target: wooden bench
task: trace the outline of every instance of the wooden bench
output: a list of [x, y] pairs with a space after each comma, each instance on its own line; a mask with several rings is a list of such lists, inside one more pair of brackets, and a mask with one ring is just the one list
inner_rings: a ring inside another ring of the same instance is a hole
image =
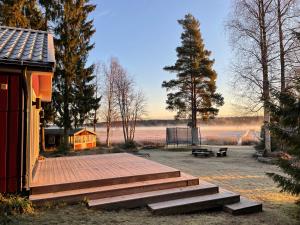
[[202, 148], [198, 148], [200, 149], [194, 149], [193, 148], [192, 153], [195, 157], [199, 156], [203, 157], [207, 157], [214, 156], [214, 152], [210, 150]]
[[218, 152], [217, 153], [217, 157], [226, 157], [227, 156], [227, 152], [228, 148], [220, 148]]
[[141, 157], [149, 158], [150, 156], [150, 154], [149, 153], [145, 153], [133, 152], [134, 155]]

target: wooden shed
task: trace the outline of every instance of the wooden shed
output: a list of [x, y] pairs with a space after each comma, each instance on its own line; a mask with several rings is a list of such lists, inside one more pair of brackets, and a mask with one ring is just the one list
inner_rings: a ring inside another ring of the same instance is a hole
[[32, 179], [33, 169], [37, 161], [39, 153], [39, 131], [41, 106], [41, 102], [47, 102], [51, 101], [52, 89], [52, 80], [55, 64], [53, 36], [48, 32], [10, 27], [0, 26], [0, 192], [16, 192], [20, 191], [24, 188], [28, 190]]
[[[76, 129], [69, 131], [69, 141], [72, 146], [73, 149], [76, 150], [90, 149], [96, 147], [96, 133], [93, 132], [84, 128], [78, 128], [80, 129]], [[46, 149], [56, 149], [62, 142], [64, 133], [62, 129], [46, 128], [45, 131], [45, 143]]]

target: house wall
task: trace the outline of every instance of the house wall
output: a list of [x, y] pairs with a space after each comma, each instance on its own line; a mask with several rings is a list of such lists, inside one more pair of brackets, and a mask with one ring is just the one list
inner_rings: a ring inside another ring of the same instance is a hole
[[37, 109], [35, 105], [31, 104], [36, 101], [36, 94], [33, 87], [34, 82], [38, 82], [37, 81], [32, 79], [32, 75], [29, 71], [26, 75], [27, 75], [28, 93], [29, 94], [28, 99], [27, 108], [29, 115], [29, 119], [27, 122], [27, 149], [26, 167], [27, 165], [26, 174], [26, 184], [25, 186], [28, 190], [32, 179], [33, 171], [39, 155], [39, 134], [40, 122], [40, 118], [39, 114], [41, 109]]
[[[26, 75], [27, 87], [28, 91], [27, 108], [24, 109], [24, 97], [21, 86], [21, 81], [22, 71], [17, 69], [10, 69], [0, 68], [1, 83], [0, 100], [0, 181], [0, 192], [14, 192], [24, 188], [29, 189], [33, 173], [39, 154], [39, 140], [40, 116], [39, 116], [41, 109], [37, 109], [32, 103], [36, 101], [37, 96], [34, 90], [34, 85], [36, 90], [44, 100], [48, 101], [51, 96], [51, 87], [48, 89], [44, 88], [48, 85], [51, 85], [51, 74], [43, 74], [43, 79], [39, 80], [35, 78], [32, 81], [32, 73], [27, 71]], [[26, 145], [26, 149], [24, 149], [26, 157], [23, 157], [23, 143]], [[24, 139], [23, 127], [26, 127], [26, 139]], [[27, 112], [27, 119], [23, 118], [24, 114], [24, 110]], [[23, 185], [23, 180], [25, 180], [25, 186]]]
[[[31, 169], [30, 167], [31, 174], [37, 159], [38, 159], [40, 147], [39, 149], [39, 137], [40, 119], [39, 112], [40, 114], [40, 109], [37, 109], [35, 105], [34, 106], [31, 104], [31, 146], [31, 158], [30, 163]], [[32, 88], [32, 102], [35, 102], [36, 100], [36, 96], [34, 91]]]
[[22, 164], [22, 117], [23, 97], [22, 93], [21, 84], [20, 73], [14, 72], [6, 72], [0, 71], [0, 192], [15, 192], [21, 190]]

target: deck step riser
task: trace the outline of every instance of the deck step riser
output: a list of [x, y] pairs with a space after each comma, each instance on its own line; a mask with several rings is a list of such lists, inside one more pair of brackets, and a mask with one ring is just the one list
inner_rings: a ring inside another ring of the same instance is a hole
[[177, 199], [198, 196], [211, 194], [218, 193], [218, 189], [219, 190], [217, 186], [212, 186], [214, 187], [209, 187], [201, 189], [192, 190], [173, 193], [167, 193], [159, 195], [139, 198], [127, 200], [114, 202], [112, 203], [108, 203], [93, 205], [89, 205], [89, 208], [94, 209], [103, 209], [107, 210], [124, 209], [129, 209], [133, 208], [144, 207], [148, 205], [148, 204], [155, 203], [163, 201], [167, 201]]
[[151, 174], [141, 175], [129, 177], [130, 176], [124, 177], [115, 178], [107, 179], [102, 179], [70, 183], [72, 184], [66, 183], [55, 185], [47, 185], [41, 186], [31, 187], [31, 194], [41, 194], [53, 192], [56, 192], [72, 190], [88, 188], [94, 187], [105, 186], [121, 184], [131, 183], [135, 182], [152, 180], [163, 179], [167, 178], [180, 177], [180, 171], [172, 171], [174, 172], [170, 172]]
[[190, 180], [182, 180], [157, 184], [143, 185], [135, 187], [122, 188], [114, 190], [109, 190], [89, 193], [72, 195], [66, 196], [48, 198], [36, 199], [29, 199], [36, 205], [41, 205], [45, 203], [46, 202], [60, 202], [62, 201], [66, 203], [75, 203], [83, 200], [87, 198], [91, 200], [118, 196], [125, 195], [133, 194], [137, 193], [153, 191], [168, 189], [175, 188], [183, 187], [191, 185], [198, 185], [199, 183], [199, 179], [192, 179]]
[[224, 211], [230, 213], [234, 215], [240, 215], [253, 213], [262, 212], [262, 203], [251, 200], [244, 197], [241, 197], [239, 203], [232, 204], [228, 205], [224, 205], [223, 208]]
[[262, 206], [260, 203], [260, 205], [248, 207], [243, 209], [235, 210], [231, 210], [225, 207], [223, 209], [224, 211], [229, 213], [233, 215], [242, 215], [246, 214], [255, 213], [262, 212]]
[[150, 205], [149, 207], [150, 209], [154, 214], [159, 215], [165, 215], [178, 214], [191, 213], [205, 210], [218, 208], [222, 209], [222, 206], [228, 204], [232, 204], [240, 201], [240, 197], [235, 195], [233, 196], [227, 197], [199, 202], [197, 202], [189, 204], [184, 204], [174, 207], [158, 209], [152, 209]]

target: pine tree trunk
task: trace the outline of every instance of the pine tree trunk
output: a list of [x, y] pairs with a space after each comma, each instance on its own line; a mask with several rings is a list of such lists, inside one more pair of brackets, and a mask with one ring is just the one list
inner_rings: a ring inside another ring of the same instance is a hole
[[69, 139], [68, 135], [70, 127], [69, 126], [70, 121], [69, 102], [69, 81], [68, 83], [69, 79], [68, 74], [65, 74], [64, 84], [65, 86], [64, 104], [64, 125], [63, 123], [64, 129], [64, 147], [68, 149], [65, 150], [68, 150], [69, 148]]
[[192, 125], [191, 129], [192, 133], [192, 145], [197, 145], [198, 143], [198, 134], [199, 133], [195, 132], [197, 127], [197, 113], [196, 96], [196, 89], [195, 80], [196, 79], [192, 78], [192, 110]]
[[95, 110], [94, 114], [93, 127], [94, 132], [96, 132], [96, 128], [97, 118], [97, 111]]

